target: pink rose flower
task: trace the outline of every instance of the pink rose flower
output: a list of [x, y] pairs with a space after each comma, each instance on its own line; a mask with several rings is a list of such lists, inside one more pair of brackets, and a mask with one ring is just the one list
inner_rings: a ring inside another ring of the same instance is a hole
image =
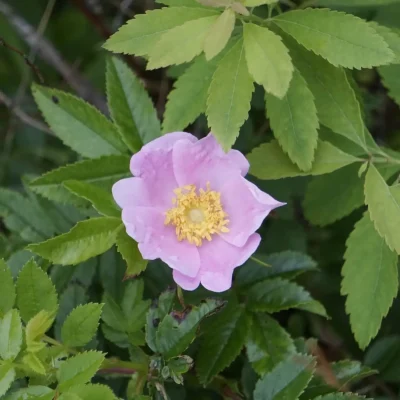
[[253, 184], [244, 178], [249, 169], [249, 164], [245, 157], [237, 150], [231, 150], [226, 154], [211, 133], [201, 140], [186, 132], [175, 132], [165, 135], [147, 144], [131, 158], [130, 169], [134, 177], [120, 180], [112, 188], [115, 201], [122, 209], [122, 219], [128, 234], [135, 240], [144, 259], [151, 260], [159, 258], [173, 269], [173, 277], [176, 283], [186, 290], [194, 290], [201, 284], [210, 291], [221, 292], [231, 288], [233, 270], [247, 261], [257, 248], [260, 242], [260, 235], [255, 232], [272, 209], [285, 205], [260, 190]]

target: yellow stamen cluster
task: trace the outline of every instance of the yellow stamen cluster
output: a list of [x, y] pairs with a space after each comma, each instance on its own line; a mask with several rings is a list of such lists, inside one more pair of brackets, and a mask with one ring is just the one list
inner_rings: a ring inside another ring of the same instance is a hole
[[210, 190], [210, 186], [208, 183], [205, 191], [204, 189], [197, 190], [195, 185], [189, 185], [173, 190], [176, 196], [172, 200], [174, 207], [170, 209], [166, 212], [165, 225], [174, 225], [176, 228], [176, 234], [179, 241], [186, 240], [197, 246], [201, 246], [204, 239], [211, 241], [213, 234], [225, 232], [230, 232], [226, 225], [229, 223], [228, 216], [224, 211], [221, 204], [220, 193], [215, 191]]

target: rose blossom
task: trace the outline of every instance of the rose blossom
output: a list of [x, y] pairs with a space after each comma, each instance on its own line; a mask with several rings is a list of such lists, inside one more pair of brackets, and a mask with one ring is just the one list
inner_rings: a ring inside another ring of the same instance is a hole
[[159, 258], [173, 269], [173, 277], [176, 283], [186, 290], [193, 290], [201, 284], [210, 291], [221, 292], [231, 288], [233, 270], [244, 263], [257, 248], [260, 242], [260, 235], [255, 232], [272, 209], [285, 205], [260, 190], [253, 184], [244, 178], [249, 169], [249, 164], [244, 155], [235, 149], [225, 153], [212, 134], [200, 140], [187, 132], [174, 132], [165, 135], [147, 144], [131, 158], [130, 169], [134, 177], [120, 180], [112, 188], [115, 201], [122, 209], [122, 219], [128, 235], [138, 242], [138, 247], [144, 259], [153, 260]]

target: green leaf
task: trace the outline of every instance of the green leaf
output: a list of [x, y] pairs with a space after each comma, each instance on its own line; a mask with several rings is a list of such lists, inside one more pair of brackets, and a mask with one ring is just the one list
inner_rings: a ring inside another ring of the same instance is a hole
[[299, 46], [293, 39], [288, 38], [285, 42], [288, 46], [294, 63], [306, 81], [315, 99], [315, 104], [320, 123], [328, 127], [335, 132], [354, 142], [365, 149], [364, 124], [362, 118], [361, 110], [355, 93], [349, 82], [346, 72], [341, 68], [334, 67], [330, 63]]
[[152, 306], [147, 314], [146, 321], [146, 341], [148, 346], [155, 352], [157, 352], [156, 336], [157, 328], [160, 322], [171, 310], [173, 306], [174, 302], [176, 298], [176, 291], [172, 289], [168, 289], [161, 293], [159, 297], [157, 307]]
[[348, 215], [354, 210], [360, 207], [364, 204], [363, 181], [358, 175], [358, 165], [351, 165], [325, 176], [315, 177], [308, 185], [303, 204], [304, 206], [305, 217], [313, 224], [323, 226], [330, 224]]
[[316, 262], [310, 257], [308, 255], [293, 251], [285, 251], [264, 256], [266, 255], [256, 255], [263, 262], [271, 266], [269, 267], [263, 266], [251, 259], [247, 261], [245, 265], [238, 269], [235, 279], [235, 283], [240, 287], [247, 287], [253, 284], [264, 280], [268, 278], [278, 277], [288, 279], [292, 279], [305, 272], [311, 271], [315, 271], [317, 266]]
[[181, 64], [190, 61], [201, 53], [203, 49], [203, 44], [209, 30], [216, 21], [218, 17], [214, 15], [186, 22], [182, 25], [174, 28], [163, 34], [160, 39], [149, 54], [149, 61], [146, 69], [155, 69], [175, 64]]
[[337, 362], [331, 363], [332, 370], [342, 386], [348, 386], [349, 384], [353, 384], [369, 376], [373, 375], [378, 372], [364, 365], [357, 361], [351, 360], [342, 360]]
[[23, 321], [27, 322], [42, 310], [50, 312], [56, 312], [58, 308], [57, 299], [57, 294], [54, 286], [49, 277], [32, 259], [24, 266], [19, 275], [16, 284], [17, 300], [16, 302]]
[[400, 352], [400, 337], [396, 335], [382, 337], [374, 341], [367, 349], [364, 360], [365, 364], [379, 371], [379, 376], [387, 382], [399, 382], [400, 360], [399, 356]]
[[222, 306], [220, 301], [212, 299], [208, 299], [188, 312], [181, 315], [177, 313], [173, 313], [166, 315], [159, 325], [156, 334], [156, 345], [159, 352], [167, 359], [177, 356], [184, 352], [191, 342], [194, 340], [197, 328], [202, 319]]
[[117, 249], [121, 256], [126, 261], [127, 267], [125, 275], [127, 277], [134, 277], [138, 275], [146, 269], [148, 262], [147, 260], [144, 260], [138, 248], [138, 244], [129, 236], [127, 234], [125, 230], [121, 230], [118, 234], [116, 239]]
[[107, 70], [106, 77], [108, 102], [112, 118], [115, 123], [124, 142], [132, 152], [138, 152], [143, 145], [160, 136], [161, 132], [160, 123], [152, 101], [147, 92], [140, 81], [127, 65], [116, 57], [112, 57], [107, 60]]
[[219, 15], [215, 22], [210, 28], [205, 38], [204, 45], [204, 51], [207, 61], [209, 61], [223, 50], [227, 44], [230, 38], [235, 25], [235, 12], [230, 8], [226, 8], [221, 15]]
[[88, 383], [98, 370], [104, 360], [104, 353], [94, 351], [81, 353], [68, 359], [61, 364], [58, 373], [58, 380], [59, 384], [58, 389], [62, 392], [76, 385]]
[[14, 305], [16, 296], [14, 283], [12, 275], [10, 270], [4, 260], [0, 259], [0, 294], [1, 292], [0, 301], [0, 317], [2, 316], [12, 309]]
[[4, 360], [14, 360], [20, 352], [22, 344], [22, 325], [19, 313], [17, 310], [14, 309], [7, 312], [3, 318], [0, 318], [0, 357]]
[[146, 319], [146, 315], [150, 305], [150, 300], [142, 300], [144, 287], [144, 284], [142, 280], [134, 280], [136, 281], [131, 281], [125, 286], [124, 295], [121, 304], [125, 317], [127, 329], [127, 332], [135, 332], [140, 330], [144, 327]]
[[247, 65], [250, 73], [255, 81], [259, 84], [264, 86], [266, 92], [271, 94], [279, 98], [283, 98], [287, 91], [292, 78], [293, 70], [293, 66], [287, 49], [283, 43], [281, 37], [277, 35], [265, 27], [261, 27], [252, 23], [244, 24], [244, 42]]
[[[122, 258], [119, 254], [114, 247], [110, 250], [103, 254], [99, 258], [99, 273], [100, 283], [103, 287], [105, 291], [115, 298], [115, 299], [120, 300], [122, 296], [123, 290], [123, 281], [126, 270], [126, 265]], [[114, 268], [109, 268], [111, 264]]]
[[240, 128], [247, 118], [250, 107], [250, 103], [254, 87], [251, 77], [247, 68], [244, 51], [244, 44], [241, 38], [221, 60], [218, 67], [213, 76], [209, 89], [207, 104], [207, 111], [208, 123], [213, 133], [224, 149], [227, 150], [233, 145], [239, 133]]
[[109, 326], [115, 329], [122, 332], [126, 332], [126, 318], [120, 306], [110, 295], [106, 294], [103, 300], [105, 304], [104, 305], [102, 316], [102, 320]]
[[256, 283], [246, 291], [248, 304], [251, 310], [256, 311], [263, 311], [273, 313], [292, 308], [297, 308], [327, 317], [326, 311], [322, 304], [312, 298], [308, 292], [303, 288], [295, 283], [284, 280], [279, 278], [275, 278]]
[[41, 342], [43, 335], [49, 330], [52, 325], [54, 321], [54, 312], [51, 313], [42, 309], [40, 312], [30, 319], [26, 326], [25, 334], [26, 338], [26, 343], [28, 352], [38, 352], [47, 346]]
[[[357, 223], [346, 244], [345, 261], [342, 271], [343, 277], [341, 291], [342, 295], [347, 295], [346, 304], [346, 311], [350, 316], [351, 327], [357, 341], [361, 348], [365, 348], [378, 332], [382, 320], [387, 314], [398, 291], [398, 283], [397, 256], [386, 244], [384, 239], [376, 232], [367, 212], [362, 219]], [[362, 281], [362, 286], [356, 283]]]
[[116, 400], [117, 398], [109, 387], [105, 385], [99, 384], [88, 384], [86, 385], [81, 385], [75, 386], [69, 389], [67, 393], [69, 393], [78, 395], [81, 400]]
[[312, 357], [298, 354], [292, 356], [275, 367], [273, 370], [258, 381], [254, 393], [254, 400], [274, 400], [297, 399], [306, 387], [312, 376], [315, 366], [315, 362]]
[[389, 187], [375, 166], [371, 164], [366, 175], [365, 186], [365, 200], [368, 207], [370, 217], [373, 222], [376, 229], [385, 240], [390, 249], [394, 250], [400, 255], [400, 237], [399, 233], [400, 219], [400, 184]]
[[366, 21], [352, 15], [326, 9], [309, 9], [292, 11], [277, 16], [273, 20], [281, 29], [292, 36], [303, 46], [326, 59], [335, 66], [342, 66], [348, 68], [368, 68], [389, 63], [393, 60], [393, 53], [386, 43]]
[[107, 293], [104, 298], [105, 304], [102, 319], [107, 325], [117, 331], [123, 332], [129, 335], [130, 334], [141, 330], [145, 324], [146, 318], [146, 314], [150, 305], [149, 301], [142, 301], [143, 289], [143, 283], [140, 279], [133, 282], [129, 282], [125, 288], [124, 295], [122, 299], [121, 306], [110, 296]]
[[44, 375], [46, 374], [46, 367], [43, 363], [35, 353], [29, 352], [23, 357], [22, 361], [24, 365], [25, 366], [32, 370], [35, 374]]
[[234, 308], [232, 307], [227, 308], [215, 316], [207, 328], [207, 330], [202, 339], [196, 362], [196, 369], [200, 382], [204, 385], [208, 384], [212, 379], [216, 375], [231, 364], [241, 351], [244, 345], [250, 322], [249, 318], [244, 307], [239, 306]]
[[120, 217], [121, 211], [116, 204], [113, 199], [111, 192], [104, 189], [93, 184], [76, 180], [69, 180], [64, 182], [64, 186], [72, 193], [79, 197], [81, 197], [91, 202], [94, 208], [101, 214], [105, 216]]
[[98, 260], [92, 259], [75, 267], [65, 268], [59, 265], [55, 266], [51, 269], [51, 277], [58, 292], [63, 293], [66, 288], [73, 282], [76, 282], [80, 285], [85, 288], [89, 287], [93, 282], [94, 276], [97, 271]]
[[[378, 372], [366, 366], [357, 361], [349, 360], [342, 360], [342, 361], [331, 363], [327, 365], [332, 370], [332, 382], [334, 377], [336, 380], [335, 386], [346, 387], [351, 387], [358, 382], [368, 377], [377, 373]], [[323, 395], [335, 391], [334, 387], [328, 385], [324, 378], [320, 375], [316, 373], [310, 382], [303, 396], [305, 398], [314, 398], [319, 395]]]
[[87, 289], [78, 283], [72, 283], [65, 289], [60, 297], [60, 304], [59, 311], [56, 317], [56, 333], [57, 339], [61, 340], [61, 334], [62, 326], [65, 321], [74, 308], [82, 304], [88, 302]]
[[60, 395], [59, 400], [82, 400], [81, 397], [76, 394], [67, 392]]
[[102, 217], [100, 218], [92, 218], [88, 220], [80, 222], [73, 228], [69, 232], [43, 242], [29, 245], [28, 249], [44, 258], [61, 265], [75, 265], [105, 252], [115, 244], [117, 235], [122, 228], [122, 224], [120, 219], [112, 217]]
[[14, 369], [11, 364], [2, 364], [4, 365], [0, 365], [0, 395], [1, 397], [6, 394], [6, 393], [10, 387], [14, 380], [16, 376], [16, 373]]
[[[3, 400], [24, 400], [29, 399], [27, 400], [35, 399], [37, 396], [41, 400], [52, 400], [55, 394], [53, 390], [44, 386], [35, 385], [23, 388], [13, 392]], [[42, 397], [49, 394], [50, 398]]]
[[156, 3], [159, 3], [170, 6], [171, 7], [202, 7], [200, 3], [198, 1], [194, 0], [156, 0]]
[[289, 156], [290, 158], [301, 170], [306, 171], [311, 169], [314, 156], [318, 141], [318, 129], [319, 125], [318, 121], [316, 108], [314, 102], [314, 98], [305, 81], [296, 69], [293, 75], [289, 88], [285, 96], [281, 99], [267, 94], [266, 101], [267, 113], [274, 135], [283, 149]]
[[200, 18], [216, 15], [216, 10], [202, 8], [199, 4], [197, 8], [185, 7], [175, 7], [149, 11], [145, 14], [138, 15], [133, 19], [130, 20], [113, 35], [109, 38], [103, 46], [106, 49], [117, 53], [134, 54], [137, 56], [143, 56], [154, 50], [155, 47], [165, 33], [174, 28], [180, 26], [189, 21], [196, 20]]
[[381, 36], [382, 36], [393, 52], [395, 56], [395, 58], [392, 62], [394, 63], [392, 64], [400, 64], [400, 35], [398, 34], [393, 30], [385, 26], [384, 26], [372, 21], [370, 24], [375, 31]]
[[[207, 62], [204, 57], [199, 57], [194, 62], [174, 83], [174, 89], [169, 93], [164, 116], [163, 127], [163, 132], [165, 133], [182, 130], [195, 121], [200, 114], [205, 112], [208, 92], [212, 77], [217, 67], [217, 63], [213, 60], [212, 62]], [[188, 97], [191, 100], [188, 102]]]
[[44, 239], [54, 233], [50, 225], [40, 217], [38, 209], [31, 201], [19, 193], [11, 190], [0, 188], [0, 216], [4, 218], [3, 221], [6, 227], [11, 231], [16, 233], [25, 241], [30, 242]]
[[65, 92], [36, 85], [33, 85], [32, 89], [34, 97], [46, 121], [57, 136], [68, 146], [82, 156], [92, 158], [99, 157], [104, 155], [117, 154], [126, 151], [126, 147], [120, 138], [116, 128], [108, 119], [92, 106], [80, 99], [72, 95]]
[[291, 162], [289, 158], [281, 149], [277, 142], [273, 141], [263, 144], [255, 149], [246, 157], [250, 163], [250, 173], [260, 179], [278, 179], [288, 177], [311, 175], [320, 175], [329, 173], [348, 165], [361, 160], [349, 154], [345, 153], [328, 142], [319, 140], [317, 149], [316, 149], [314, 162], [310, 171], [305, 172], [301, 171]]
[[111, 190], [112, 185], [120, 179], [129, 176], [129, 157], [121, 155], [119, 156], [108, 156], [95, 159], [82, 161], [53, 170], [30, 182], [30, 188], [40, 194], [51, 200], [59, 202], [70, 202], [75, 203], [77, 198], [68, 191], [63, 185], [64, 182], [71, 180], [77, 180], [82, 182], [95, 184], [100, 186], [106, 190]]
[[81, 305], [77, 307], [69, 314], [62, 327], [61, 335], [63, 344], [69, 347], [79, 347], [84, 346], [91, 341], [91, 340], [95, 335], [98, 328], [100, 316], [102, 312], [103, 304], [90, 303], [89, 304]]
[[400, 64], [395, 64], [397, 65], [392, 65], [380, 67], [378, 70], [382, 78], [382, 84], [386, 87], [388, 91], [388, 95], [400, 106], [400, 83], [398, 78], [400, 73]]
[[251, 329], [249, 329], [248, 338], [246, 344], [248, 358], [254, 369], [258, 374], [262, 376], [269, 372], [279, 363], [287, 358], [290, 354], [294, 354], [296, 351], [293, 341], [288, 333], [281, 327], [277, 321], [266, 314], [261, 314], [257, 313], [252, 315], [252, 320]]
[[362, 400], [366, 398], [363, 396], [359, 396], [355, 394], [351, 393], [332, 393], [317, 397], [316, 396], [315, 400]]
[[319, 6], [320, 5], [334, 6], [338, 6], [345, 7], [343, 6], [351, 7], [355, 7], [365, 6], [369, 7], [373, 6], [374, 7], [378, 6], [391, 4], [398, 3], [399, 0], [320, 0], [317, 2]]

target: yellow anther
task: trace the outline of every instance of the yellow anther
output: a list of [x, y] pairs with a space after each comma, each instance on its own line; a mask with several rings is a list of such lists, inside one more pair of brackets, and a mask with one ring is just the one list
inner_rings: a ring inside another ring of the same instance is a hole
[[172, 200], [173, 207], [166, 212], [165, 225], [174, 225], [177, 237], [179, 241], [186, 240], [197, 246], [201, 246], [203, 239], [211, 241], [213, 234], [217, 234], [223, 232], [230, 232], [226, 225], [229, 223], [228, 216], [224, 211], [222, 207], [220, 197], [220, 192], [212, 191], [208, 183], [206, 189], [201, 189], [197, 191], [195, 185], [189, 185], [173, 190], [176, 196]]

